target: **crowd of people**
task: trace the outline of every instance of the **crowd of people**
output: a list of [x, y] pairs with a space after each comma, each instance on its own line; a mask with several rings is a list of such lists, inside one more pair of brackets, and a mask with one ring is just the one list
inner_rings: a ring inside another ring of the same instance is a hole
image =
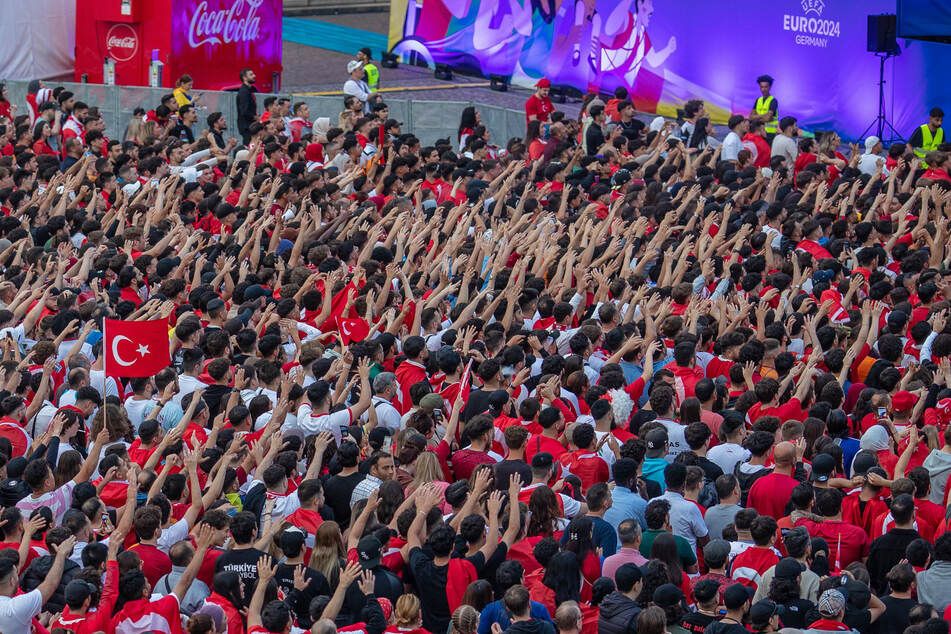
[[[683, 121], [639, 120], [625, 94], [586, 98], [579, 118], [554, 110], [542, 80], [526, 109], [527, 135], [496, 146], [474, 106], [464, 110], [457, 137], [427, 144], [403, 130], [365, 80], [369, 51], [351, 63], [343, 113], [313, 119], [305, 103], [272, 96], [258, 107], [253, 69], [242, 72], [236, 139], [220, 112], [199, 119], [189, 77], [150, 111], [136, 113], [121, 139], [107, 139], [102, 113], [64, 89], [33, 82], [25, 104], [11, 104], [0, 87], [0, 576], [0, 633], [225, 634], [364, 632], [490, 634], [829, 632], [948, 634], [951, 606], [951, 540], [947, 513], [951, 481], [951, 175], [944, 145], [919, 157], [911, 145], [845, 147], [833, 131], [800, 140], [795, 118], [781, 117], [770, 139], [776, 103], [758, 100], [752, 115], [736, 114], [719, 140], [700, 102], [687, 102]], [[120, 341], [158, 321], [169, 362], [151, 375], [118, 358]], [[105, 319], [136, 323], [125, 337], [105, 337]]]

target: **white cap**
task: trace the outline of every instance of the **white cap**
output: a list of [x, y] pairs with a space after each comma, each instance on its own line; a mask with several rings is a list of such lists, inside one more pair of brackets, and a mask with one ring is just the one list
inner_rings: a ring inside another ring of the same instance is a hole
[[865, 141], [866, 153], [871, 153], [873, 149], [876, 145], [880, 143], [879, 137], [875, 136], [869, 136]]
[[663, 128], [665, 121], [664, 116], [658, 116], [652, 120], [649, 127], [649, 131], [655, 132], [659, 131]]
[[250, 152], [245, 149], [236, 152], [235, 157], [235, 161], [238, 162], [246, 160], [249, 160], [250, 156]]
[[351, 60], [347, 65], [347, 73], [351, 73], [359, 69], [363, 66], [362, 62], [355, 60]]
[[141, 182], [136, 181], [135, 182], [129, 183], [123, 186], [122, 189], [123, 193], [129, 196], [133, 195], [138, 192], [141, 186]]

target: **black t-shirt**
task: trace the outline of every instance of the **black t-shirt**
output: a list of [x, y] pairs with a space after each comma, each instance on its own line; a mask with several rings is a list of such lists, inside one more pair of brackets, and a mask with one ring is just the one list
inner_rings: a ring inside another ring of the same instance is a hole
[[717, 620], [715, 617], [695, 612], [685, 614], [681, 623], [681, 627], [694, 634], [703, 634], [708, 626]]
[[215, 573], [226, 571], [236, 572], [244, 583], [244, 605], [248, 606], [258, 577], [257, 566], [260, 557], [267, 556], [272, 566], [275, 563], [271, 555], [253, 547], [234, 550], [226, 550], [215, 560]]
[[437, 566], [432, 558], [425, 553], [421, 548], [413, 548], [409, 554], [409, 563], [421, 602], [422, 620], [423, 627], [431, 632], [447, 632], [451, 620], [446, 591], [448, 584], [448, 565]]
[[714, 482], [719, 476], [723, 475], [722, 469], [715, 463], [704, 456], [698, 458], [698, 464], [704, 472], [705, 482]]
[[909, 624], [909, 612], [918, 603], [911, 599], [896, 598], [889, 595], [881, 597], [881, 601], [885, 604], [886, 608], [885, 612], [875, 621], [873, 632], [884, 634], [889, 634], [893, 632], [903, 632]]
[[[331, 590], [327, 579], [321, 572], [305, 566], [304, 571], [305, 577], [311, 581], [304, 589], [297, 594], [296, 604], [291, 606], [298, 618], [310, 622], [308, 609], [312, 598], [323, 595], [331, 595]], [[294, 587], [294, 571], [300, 564], [291, 565], [283, 563], [278, 565], [275, 580], [280, 588], [284, 591], [285, 595], [289, 595]]]
[[784, 604], [785, 610], [785, 614], [781, 617], [781, 621], [784, 627], [804, 629], [814, 621], [807, 619], [807, 615], [816, 607], [811, 601], [805, 599], [797, 598]]
[[532, 482], [532, 474], [531, 467], [523, 460], [503, 460], [494, 465], [496, 487], [502, 491], [507, 491], [510, 479], [513, 474], [520, 474], [524, 487]]
[[351, 517], [350, 501], [353, 491], [359, 482], [365, 479], [365, 475], [356, 472], [348, 476], [335, 475], [329, 478], [324, 484], [326, 505], [331, 508], [338, 523], [342, 529], [348, 527]]
[[190, 128], [181, 123], [178, 123], [169, 134], [169, 136], [177, 138], [188, 143], [194, 143], [194, 134]]

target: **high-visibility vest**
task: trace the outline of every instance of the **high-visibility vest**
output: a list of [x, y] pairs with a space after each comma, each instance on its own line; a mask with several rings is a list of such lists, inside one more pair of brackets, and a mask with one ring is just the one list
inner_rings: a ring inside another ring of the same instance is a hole
[[913, 148], [914, 154], [922, 160], [921, 165], [927, 170], [928, 166], [923, 159], [928, 152], [937, 150], [939, 145], [943, 142], [943, 128], [939, 128], [933, 135], [930, 128], [926, 123], [919, 127], [922, 135], [922, 145], [918, 148]]
[[373, 92], [377, 91], [379, 80], [379, 70], [375, 65], [371, 63], [364, 64], [364, 70], [366, 74], [366, 80], [368, 85]]
[[[771, 95], [770, 96], [757, 98], [755, 109], [757, 115], [764, 115], [770, 112], [770, 105], [775, 98]], [[764, 127], [766, 132], [772, 134], [776, 134], [778, 127], [778, 119], [774, 119], [766, 123]]]

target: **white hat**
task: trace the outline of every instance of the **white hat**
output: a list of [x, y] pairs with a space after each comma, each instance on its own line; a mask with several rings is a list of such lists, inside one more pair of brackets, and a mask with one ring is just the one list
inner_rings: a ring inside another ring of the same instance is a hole
[[874, 147], [881, 142], [880, 138], [876, 136], [869, 136], [865, 141], [865, 145], [866, 153], [871, 153]]
[[236, 152], [235, 157], [235, 161], [238, 162], [249, 160], [250, 156], [250, 152], [245, 149]]
[[363, 66], [362, 62], [355, 60], [351, 60], [347, 65], [347, 73], [351, 73], [359, 69]]
[[665, 123], [665, 120], [663, 116], [658, 116], [650, 122], [649, 130], [652, 132], [660, 131], [663, 127]]
[[123, 185], [122, 190], [127, 196], [131, 196], [135, 194], [141, 188], [141, 183], [137, 181]]

